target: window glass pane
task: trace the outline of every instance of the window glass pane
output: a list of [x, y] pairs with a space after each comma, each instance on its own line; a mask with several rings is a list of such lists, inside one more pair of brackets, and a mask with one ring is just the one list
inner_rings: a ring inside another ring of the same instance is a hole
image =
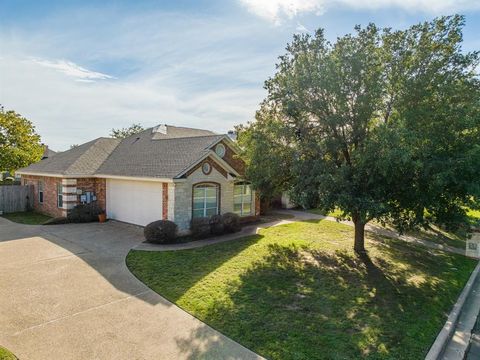
[[250, 195], [246, 195], [248, 196], [243, 197], [243, 203], [248, 203], [249, 205], [252, 201], [252, 197]]
[[251, 204], [249, 203], [244, 203], [243, 206], [243, 210], [242, 215], [247, 215], [251, 213]]
[[217, 206], [217, 199], [215, 198], [207, 198], [206, 201], [206, 207], [209, 208], [216, 208]]
[[241, 185], [235, 185], [234, 188], [234, 195], [236, 196], [241, 195], [243, 190], [242, 191], [243, 186]]
[[217, 213], [217, 209], [216, 207], [214, 208], [207, 208], [206, 211], [206, 215], [209, 216], [216, 215]]
[[203, 209], [204, 207], [204, 199], [202, 198], [195, 198], [193, 204], [193, 208], [196, 209]]
[[246, 195], [250, 195], [251, 193], [251, 186], [249, 185], [244, 185], [244, 194]]
[[62, 195], [58, 195], [58, 207], [61, 207], [59, 208], [63, 207], [63, 197]]
[[199, 210], [193, 210], [193, 217], [203, 217], [204, 211], [203, 209]]
[[206, 187], [206, 196], [209, 197], [216, 197], [216, 188], [212, 187], [208, 187], [207, 189]]
[[241, 204], [234, 204], [234, 212], [240, 214], [241, 214], [242, 206]]
[[39, 192], [39, 202], [42, 203], [43, 203], [43, 191]]
[[193, 194], [194, 198], [201, 198], [199, 197], [203, 198], [204, 196], [204, 192], [205, 192], [204, 188], [200, 187], [196, 187], [198, 188], [194, 188], [194, 192]]

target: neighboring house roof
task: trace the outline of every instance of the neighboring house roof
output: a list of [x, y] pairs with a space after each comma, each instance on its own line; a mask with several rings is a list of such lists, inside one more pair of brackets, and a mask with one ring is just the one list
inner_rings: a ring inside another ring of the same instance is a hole
[[160, 125], [122, 139], [100, 138], [61, 153], [57, 153], [54, 157], [45, 159], [26, 168], [20, 169], [17, 173], [32, 174], [54, 174], [68, 176], [88, 176], [95, 175], [101, 177], [116, 176], [135, 177], [164, 178], [173, 179], [182, 175], [199, 161], [209, 155], [217, 159], [221, 163], [223, 162], [210, 148], [221, 140], [229, 141], [228, 136], [224, 135], [219, 135], [207, 130], [184, 128], [165, 125]]
[[95, 174], [99, 167], [111, 153], [119, 143], [120, 139], [103, 138], [99, 138], [75, 147], [67, 151], [57, 153], [52, 157], [44, 159], [25, 168], [18, 170], [17, 173], [29, 173], [34, 174], [36, 173], [75, 176], [73, 175], [83, 176], [87, 176]]

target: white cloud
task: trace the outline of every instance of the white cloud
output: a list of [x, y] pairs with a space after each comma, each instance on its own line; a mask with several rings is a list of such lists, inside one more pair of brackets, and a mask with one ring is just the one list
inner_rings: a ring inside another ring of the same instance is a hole
[[[0, 102], [8, 109], [14, 109], [33, 122], [42, 138], [54, 150], [66, 150], [72, 144], [82, 143], [100, 136], [107, 136], [111, 128], [125, 127], [134, 122], [147, 127], [163, 123], [209, 129], [218, 132], [225, 132], [235, 125], [251, 120], [265, 95], [262, 83], [274, 72], [276, 57], [287, 40], [278, 37], [278, 31], [267, 32], [254, 43], [250, 40], [264, 28], [264, 24], [236, 23], [230, 19], [177, 13], [154, 12], [119, 16], [113, 13], [87, 11], [77, 15], [82, 21], [72, 25], [68, 13], [52, 17], [33, 30], [20, 27], [0, 32], [0, 42], [4, 50], [0, 62]], [[105, 24], [106, 17], [115, 18], [119, 21]], [[96, 68], [85, 64], [98, 64]]]
[[341, 7], [356, 9], [369, 9], [396, 8], [414, 12], [421, 11], [435, 14], [480, 9], [480, 1], [476, 0], [239, 0], [250, 12], [277, 25], [281, 24], [282, 20], [286, 18], [290, 19], [302, 13], [312, 13], [321, 14], [332, 8]]
[[297, 23], [297, 25], [296, 29], [297, 33], [308, 33], [309, 31], [303, 24], [299, 23]]
[[92, 82], [98, 80], [112, 79], [113, 77], [109, 75], [89, 70], [74, 63], [74, 62], [63, 60], [50, 61], [42, 59], [32, 59], [31, 62], [49, 68], [56, 70], [70, 77], [74, 77], [77, 81], [86, 82]]

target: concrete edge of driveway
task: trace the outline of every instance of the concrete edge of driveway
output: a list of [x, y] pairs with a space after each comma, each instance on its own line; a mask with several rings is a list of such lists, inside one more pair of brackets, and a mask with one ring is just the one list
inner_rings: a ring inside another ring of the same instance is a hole
[[[444, 325], [430, 349], [425, 358], [425, 360], [438, 360], [444, 351], [447, 344], [451, 338], [454, 332], [459, 319], [460, 314], [465, 304], [467, 298], [471, 292], [475, 281], [479, 275], [480, 271], [480, 263], [479, 261], [466, 284], [457, 300]], [[468, 342], [465, 346], [465, 352], [468, 346]]]

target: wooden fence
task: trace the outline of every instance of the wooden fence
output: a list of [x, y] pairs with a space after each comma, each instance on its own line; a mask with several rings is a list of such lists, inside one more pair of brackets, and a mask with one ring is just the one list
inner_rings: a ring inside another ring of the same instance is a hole
[[33, 208], [33, 186], [9, 185], [5, 185], [0, 187], [0, 213], [5, 213], [26, 211]]

